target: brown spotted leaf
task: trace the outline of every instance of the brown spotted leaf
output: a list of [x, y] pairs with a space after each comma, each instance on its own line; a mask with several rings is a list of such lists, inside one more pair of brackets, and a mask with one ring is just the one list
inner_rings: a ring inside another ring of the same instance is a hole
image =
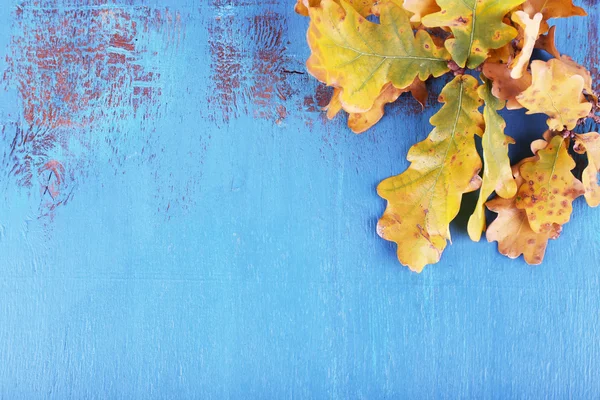
[[563, 225], [569, 221], [572, 211], [572, 201], [584, 193], [583, 185], [570, 171], [575, 168], [575, 162], [568, 153], [566, 140], [561, 136], [554, 136], [545, 149], [538, 151], [539, 160], [524, 162], [519, 170], [524, 182], [519, 189], [516, 200], [516, 206], [526, 212], [531, 229], [537, 233], [551, 231], [553, 224]]
[[483, 118], [478, 109], [482, 103], [477, 93], [478, 82], [470, 75], [458, 76], [445, 87], [440, 96], [440, 100], [445, 105], [429, 120], [434, 127], [428, 138], [412, 147], [407, 157], [411, 163], [410, 168], [400, 175], [386, 179], [377, 188], [378, 194], [387, 201], [387, 206], [384, 214], [378, 224], [378, 232], [381, 238], [398, 243], [397, 253], [400, 263], [419, 273], [426, 265], [437, 263], [450, 237], [449, 223], [456, 217], [459, 210], [463, 194], [477, 189], [482, 184], [478, 173], [481, 168], [481, 161], [475, 146], [474, 136], [482, 133]]
[[578, 120], [587, 116], [593, 105], [585, 100], [583, 93], [585, 82], [583, 77], [572, 72], [565, 63], [557, 59], [552, 59], [547, 62], [536, 60], [531, 63], [533, 79], [532, 85], [515, 99], [528, 110], [527, 114], [543, 113], [549, 116], [547, 123], [550, 129], [556, 131], [562, 131], [566, 129], [573, 129], [576, 125]]
[[600, 134], [593, 132], [583, 134], [577, 134], [575, 138], [575, 150], [580, 153], [587, 153], [588, 165], [583, 172], [582, 178], [582, 182], [585, 189], [585, 198], [588, 204], [592, 207], [596, 207], [600, 205], [600, 187], [599, 183], [600, 165]]
[[[498, 241], [498, 251], [502, 254], [513, 259], [523, 255], [526, 262], [531, 265], [539, 265], [543, 260], [547, 245], [549, 240], [558, 238], [563, 228], [559, 225], [553, 224], [550, 230], [538, 233], [534, 232], [531, 228], [528, 221], [526, 212], [516, 207], [516, 196], [510, 199], [506, 199], [499, 197], [493, 199], [486, 203], [488, 209], [498, 214], [497, 218], [491, 223], [486, 232], [486, 237], [489, 242]], [[525, 182], [519, 173], [520, 166], [525, 162], [532, 162], [537, 160], [537, 157], [531, 157], [514, 166], [512, 170], [516, 180], [517, 185], [521, 185]]]

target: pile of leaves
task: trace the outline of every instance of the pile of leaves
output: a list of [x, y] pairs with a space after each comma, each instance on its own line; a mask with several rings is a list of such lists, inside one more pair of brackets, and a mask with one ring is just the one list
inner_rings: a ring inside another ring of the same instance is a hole
[[[409, 92], [424, 106], [427, 98], [426, 79], [450, 73], [455, 76], [443, 89], [439, 97], [441, 108], [430, 120], [433, 129], [427, 138], [410, 149], [407, 158], [411, 166], [400, 175], [386, 179], [378, 187], [378, 194], [387, 201], [387, 207], [378, 224], [378, 235], [397, 244], [399, 262], [419, 273], [426, 265], [437, 263], [451, 237], [449, 225], [459, 212], [463, 194], [480, 189], [479, 200], [467, 226], [471, 240], [479, 241], [485, 230], [488, 241], [497, 241], [500, 253], [512, 258], [522, 255], [528, 264], [541, 264], [549, 240], [558, 238], [564, 224], [570, 220], [573, 200], [583, 195], [591, 207], [600, 205], [600, 134], [586, 131], [585, 127], [600, 124], [598, 97], [592, 88], [592, 77], [586, 69], [558, 51], [555, 45], [555, 26], [549, 27], [549, 19], [585, 15], [585, 10], [566, 0], [297, 0], [296, 12], [311, 18], [306, 38], [311, 50], [306, 69], [317, 79], [335, 89], [326, 113], [331, 119], [343, 109], [348, 115], [348, 126], [356, 133], [365, 132], [384, 116], [384, 106], [397, 100], [402, 93]], [[506, 124], [499, 111], [506, 107], [511, 110], [525, 108], [528, 114], [546, 113], [548, 129], [542, 138], [530, 144], [534, 155], [511, 166], [507, 147], [515, 141], [504, 133]], [[575, 164], [570, 152], [587, 155], [587, 165], [579, 178], [572, 174]], [[553, 57], [548, 61], [532, 60], [533, 49], [542, 49]], [[499, 215], [486, 228], [485, 207]], [[476, 146], [475, 136], [481, 136], [483, 162]]]

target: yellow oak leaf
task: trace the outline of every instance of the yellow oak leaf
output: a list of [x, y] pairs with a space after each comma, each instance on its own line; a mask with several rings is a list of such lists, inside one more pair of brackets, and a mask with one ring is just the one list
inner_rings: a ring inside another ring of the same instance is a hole
[[383, 238], [398, 244], [397, 254], [401, 263], [416, 272], [421, 272], [426, 265], [438, 262], [450, 236], [449, 224], [456, 216], [459, 210], [463, 194], [478, 189], [481, 183], [481, 179], [478, 174], [481, 168], [481, 161], [475, 146], [474, 136], [482, 133], [483, 117], [478, 110], [482, 103], [477, 93], [478, 84], [476, 79], [468, 75], [455, 77], [442, 91], [439, 101], [445, 104], [430, 120], [434, 128], [427, 139], [415, 145], [410, 149], [407, 158], [411, 163], [410, 167], [400, 175], [386, 179], [377, 188], [378, 194], [387, 201], [387, 207], [378, 224], [378, 234]]
[[513, 198], [517, 191], [517, 186], [512, 174], [508, 152], [508, 144], [514, 144], [514, 140], [504, 134], [506, 124], [503, 118], [497, 112], [504, 108], [504, 102], [492, 95], [489, 81], [478, 89], [479, 97], [485, 102], [484, 113], [485, 129], [482, 139], [484, 166], [483, 181], [475, 211], [471, 216], [468, 223], [468, 234], [473, 241], [479, 241], [486, 226], [485, 217], [485, 203], [494, 190], [501, 198]]
[[492, 94], [499, 99], [507, 101], [506, 107], [511, 110], [522, 108], [522, 105], [517, 101], [516, 97], [531, 86], [532, 80], [531, 74], [526, 71], [520, 79], [513, 79], [511, 76], [511, 71], [507, 64], [491, 63], [493, 62], [486, 61], [483, 65], [482, 73], [493, 82], [492, 90]]
[[564, 55], [560, 57], [560, 61], [564, 64], [569, 74], [573, 75], [577, 75], [581, 76], [584, 80], [584, 93], [592, 97], [595, 103], [599, 102], [598, 101], [598, 97], [595, 93], [592, 86], [593, 82], [591, 74], [587, 69], [576, 62], [569, 56]]
[[435, 0], [404, 0], [403, 5], [404, 8], [414, 14], [410, 18], [410, 22], [420, 22], [423, 17], [427, 15], [441, 10], [440, 9]]
[[[357, 12], [363, 16], [367, 16], [372, 14], [372, 9], [376, 2], [376, 0], [346, 0], [346, 2], [352, 6]], [[321, 0], [297, 0], [295, 7], [295, 11], [299, 14], [305, 16], [309, 16], [309, 8], [319, 6]]]
[[[411, 85], [404, 89], [397, 89], [390, 82], [385, 86], [375, 101], [374, 105], [370, 110], [360, 113], [349, 112], [348, 123], [349, 128], [355, 133], [359, 134], [364, 132], [376, 124], [384, 115], [384, 108], [386, 104], [392, 103], [397, 100], [400, 95], [410, 91], [412, 95], [424, 108], [428, 94], [425, 83], [416, 78]], [[325, 107], [328, 119], [332, 119], [344, 108], [339, 99], [342, 90], [335, 87], [330, 103]]]
[[569, 71], [561, 60], [553, 59], [547, 62], [536, 60], [531, 63], [533, 79], [532, 85], [515, 98], [519, 103], [528, 109], [527, 114], [545, 113], [550, 117], [547, 122], [550, 130], [561, 131], [565, 129], [573, 129], [579, 119], [587, 116], [591, 110], [592, 104], [586, 101], [582, 93], [584, 88], [584, 78]]
[[534, 48], [543, 50], [547, 52], [551, 55], [556, 58], [560, 58], [561, 56], [560, 52], [557, 49], [555, 43], [555, 36], [556, 26], [552, 26], [549, 31], [545, 35], [541, 35], [538, 39]]
[[[498, 214], [497, 218], [491, 223], [486, 232], [486, 237], [489, 242], [498, 241], [498, 251], [502, 254], [513, 259], [523, 255], [526, 262], [531, 265], [538, 265], [542, 263], [549, 239], [557, 239], [560, 235], [562, 228], [559, 224], [553, 224], [549, 230], [538, 233], [534, 232], [531, 228], [525, 211], [516, 207], [516, 196], [510, 199], [496, 197], [486, 203], [486, 207], [490, 210]], [[524, 160], [511, 168], [516, 180], [517, 185], [520, 186], [525, 182], [519, 173], [519, 168], [523, 163], [536, 161], [539, 157], [535, 156]]]
[[449, 27], [454, 35], [454, 38], [448, 39], [445, 44], [453, 59], [460, 67], [475, 68], [485, 61], [491, 49], [498, 49], [504, 46], [517, 36], [517, 30], [503, 22], [503, 17], [516, 7], [522, 4], [524, 0], [437, 0], [437, 4], [441, 7], [441, 11], [424, 17], [421, 22], [428, 27]]
[[340, 0], [340, 5], [331, 0], [322, 0], [320, 6], [309, 9], [311, 20], [307, 36], [312, 53], [307, 62], [308, 71], [318, 79], [328, 85], [341, 88], [340, 101], [346, 110], [353, 112], [364, 112], [371, 109], [384, 86], [390, 82], [397, 88], [405, 88], [411, 84], [417, 76], [422, 82], [432, 75], [436, 77], [448, 71], [447, 61], [450, 57], [446, 50], [435, 46], [429, 34], [421, 29], [414, 35], [406, 10], [389, 0], [379, 2], [380, 24], [373, 23], [364, 18], [345, 1]]
[[574, 5], [572, 0], [528, 0], [523, 3], [522, 9], [532, 17], [537, 13], [543, 14], [543, 18], [541, 32], [548, 32], [548, 20], [554, 18], [561, 18], [575, 16], [585, 16], [587, 15], [586, 11], [582, 8]]
[[514, 79], [520, 79], [526, 71], [540, 32], [540, 24], [542, 20], [542, 13], [536, 13], [533, 18], [530, 18], [528, 14], [522, 11], [517, 11], [512, 14], [512, 20], [519, 25], [519, 34], [522, 38], [523, 44], [521, 51], [516, 56], [510, 65], [511, 69], [511, 77]]
[[520, 168], [520, 174], [524, 180], [518, 191], [516, 199], [516, 206], [526, 212], [531, 229], [536, 233], [548, 231], [552, 229], [553, 224], [563, 225], [569, 221], [572, 211], [572, 201], [582, 195], [584, 191], [582, 183], [574, 177], [571, 171], [575, 167], [575, 163], [568, 153], [566, 139], [559, 135], [552, 138], [545, 149], [538, 151], [539, 160], [524, 162]]
[[587, 153], [588, 165], [583, 172], [582, 181], [585, 191], [584, 195], [587, 202], [591, 207], [596, 207], [600, 205], [600, 187], [599, 183], [600, 163], [600, 134], [593, 132], [583, 134], [579, 134], [575, 135], [575, 144], [574, 148], [579, 154]]

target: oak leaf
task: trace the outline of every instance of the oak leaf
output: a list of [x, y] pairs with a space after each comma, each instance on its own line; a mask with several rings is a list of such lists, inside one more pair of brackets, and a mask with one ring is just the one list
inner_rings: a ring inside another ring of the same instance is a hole
[[385, 0], [379, 3], [380, 24], [373, 23], [364, 18], [345, 1], [340, 0], [340, 5], [331, 0], [322, 0], [319, 7], [311, 7], [309, 11], [311, 20], [308, 32], [308, 40], [312, 53], [307, 62], [308, 71], [323, 83], [342, 89], [340, 100], [345, 110], [352, 112], [364, 112], [371, 109], [384, 86], [390, 82], [397, 88], [407, 88], [417, 76], [422, 82], [432, 75], [436, 77], [448, 71], [447, 61], [450, 57], [446, 50], [436, 47], [428, 33], [422, 30], [414, 34], [406, 11], [393, 1]]
[[559, 135], [552, 138], [545, 149], [538, 151], [538, 160], [525, 162], [521, 166], [519, 171], [524, 180], [518, 191], [516, 199], [516, 206], [526, 212], [531, 229], [537, 233], [551, 230], [554, 224], [563, 225], [569, 221], [572, 211], [572, 201], [584, 193], [583, 185], [570, 171], [575, 168], [575, 163], [568, 152], [564, 137]]
[[600, 187], [599, 183], [600, 163], [600, 134], [593, 132], [583, 134], [579, 134], [575, 135], [575, 144], [574, 148], [579, 154], [587, 153], [588, 165], [583, 172], [582, 181], [585, 191], [584, 195], [587, 202], [591, 207], [596, 207], [600, 205]]
[[[510, 199], [497, 197], [487, 202], [486, 206], [489, 210], [498, 214], [497, 218], [491, 223], [486, 232], [486, 237], [489, 242], [498, 241], [498, 251], [502, 254], [513, 259], [523, 255], [526, 262], [531, 265], [539, 265], [543, 260], [547, 245], [550, 239], [557, 239], [560, 235], [562, 229], [561, 225], [553, 224], [550, 230], [538, 233], [534, 232], [531, 228], [525, 211], [516, 207], [516, 196]], [[517, 186], [521, 186], [525, 180], [520, 176], [519, 169], [523, 163], [536, 161], [539, 157], [535, 156], [524, 160], [520, 163], [512, 167]]]
[[586, 11], [582, 8], [574, 5], [572, 0], [526, 0], [522, 7], [524, 11], [532, 17], [537, 13], [541, 13], [543, 15], [543, 19], [541, 27], [541, 32], [548, 32], [548, 20], [554, 18], [562, 18], [574, 16], [585, 16], [587, 15]]
[[534, 48], [543, 50], [547, 52], [551, 55], [556, 58], [560, 58], [561, 56], [560, 52], [557, 50], [555, 42], [555, 36], [556, 26], [552, 26], [548, 32], [544, 35], [541, 35], [538, 39]]
[[521, 50], [516, 56], [510, 65], [511, 69], [511, 77], [514, 79], [520, 79], [526, 71], [540, 32], [540, 24], [542, 20], [542, 13], [536, 13], [533, 18], [530, 18], [528, 14], [522, 11], [517, 11], [512, 14], [512, 20], [519, 25], [519, 34], [523, 42]]
[[[377, 0], [346, 0], [346, 2], [352, 6], [358, 13], [365, 17], [372, 14], [372, 8], [375, 4]], [[305, 16], [309, 16], [309, 8], [319, 6], [321, 0], [297, 0], [295, 7], [295, 11], [299, 14]]]
[[471, 216], [468, 223], [468, 234], [473, 241], [479, 241], [482, 233], [485, 229], [485, 203], [494, 190], [501, 198], [513, 198], [517, 191], [517, 186], [512, 174], [508, 152], [508, 144], [514, 144], [514, 140], [504, 134], [506, 124], [503, 118], [497, 112], [504, 108], [504, 102], [493, 96], [489, 82], [479, 87], [478, 94], [485, 104], [484, 111], [485, 130], [482, 139], [484, 166], [483, 181], [475, 211]]
[[581, 76], [584, 80], [584, 93], [590, 96], [596, 104], [598, 101], [598, 96], [594, 91], [592, 86], [593, 82], [591, 74], [586, 68], [576, 62], [569, 56], [564, 55], [560, 57], [560, 61], [562, 62], [566, 69], [567, 73], [573, 75], [577, 75]]
[[561, 60], [553, 59], [546, 62], [536, 60], [531, 63], [532, 74], [533, 78], [532, 85], [515, 98], [519, 103], [528, 109], [527, 114], [543, 113], [549, 116], [547, 123], [551, 130], [560, 131], [574, 128], [580, 118], [586, 117], [590, 112], [592, 105], [586, 101], [583, 95], [584, 83], [584, 78], [571, 72]]
[[521, 78], [515, 79], [511, 77], [511, 70], [507, 64], [491, 63], [493, 62], [486, 61], [483, 66], [482, 73], [493, 82], [492, 90], [492, 94], [499, 99], [507, 101], [506, 107], [510, 110], [519, 109], [523, 107], [517, 100], [516, 97], [526, 90], [527, 88], [531, 86], [532, 80], [531, 74], [526, 71]]
[[411, 22], [420, 22], [423, 17], [427, 15], [441, 10], [440, 9], [435, 0], [404, 0], [403, 5], [404, 9], [408, 10], [413, 14], [410, 19]]
[[427, 139], [415, 145], [410, 149], [407, 158], [411, 163], [410, 167], [400, 175], [386, 179], [377, 188], [378, 194], [387, 201], [387, 207], [378, 224], [378, 233], [382, 238], [398, 243], [397, 255], [401, 263], [419, 273], [426, 265], [438, 262], [450, 236], [449, 224], [456, 216], [459, 210], [463, 194], [478, 189], [481, 183], [481, 179], [478, 174], [481, 167], [481, 161], [475, 146], [474, 136], [482, 134], [483, 118], [478, 109], [483, 104], [477, 93], [478, 84], [476, 79], [468, 75], [455, 77], [442, 91], [439, 101], [445, 104], [430, 120], [434, 128]]
[[454, 35], [454, 38], [448, 39], [445, 44], [453, 59], [460, 67], [475, 68], [485, 61], [491, 49], [498, 49], [504, 46], [517, 36], [517, 30], [503, 22], [503, 17], [516, 7], [522, 4], [524, 0], [436, 0], [442, 11], [425, 16], [421, 22], [428, 27], [449, 27]]
[[[411, 85], [404, 89], [399, 89], [388, 83], [382, 90], [371, 109], [367, 111], [359, 113], [349, 112], [348, 123], [349, 128], [355, 133], [362, 133], [374, 126], [384, 115], [384, 108], [386, 104], [392, 103], [398, 99], [400, 95], [410, 91], [412, 95], [424, 108], [428, 94], [425, 83], [416, 78]], [[344, 108], [339, 99], [342, 90], [335, 87], [330, 103], [325, 107], [328, 119], [332, 119]]]

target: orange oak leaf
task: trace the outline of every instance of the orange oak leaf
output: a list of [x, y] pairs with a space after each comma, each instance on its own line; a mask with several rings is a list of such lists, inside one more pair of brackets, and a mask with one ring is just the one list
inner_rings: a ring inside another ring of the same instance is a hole
[[403, 5], [404, 8], [414, 14], [410, 18], [411, 22], [420, 22], [423, 17], [430, 14], [440, 11], [440, 8], [437, 4], [435, 0], [404, 0]]
[[[518, 208], [515, 202], [516, 196], [510, 199], [506, 199], [499, 197], [494, 198], [486, 203], [486, 207], [490, 210], [498, 214], [497, 218], [491, 223], [486, 232], [486, 237], [489, 242], [498, 241], [498, 251], [502, 254], [513, 259], [523, 255], [526, 262], [531, 265], [538, 265], [542, 263], [549, 239], [558, 239], [562, 230], [561, 225], [553, 224], [550, 230], [538, 233], [532, 230], [529, 224], [526, 212]], [[531, 157], [514, 166], [512, 170], [518, 186], [522, 185], [525, 182], [519, 173], [519, 168], [523, 163], [536, 161], [538, 157]]]
[[527, 114], [543, 113], [549, 116], [547, 122], [550, 130], [561, 131], [565, 129], [573, 129], [579, 119], [587, 116], [593, 105], [585, 100], [583, 93], [585, 83], [584, 78], [571, 72], [564, 62], [557, 59], [553, 59], [546, 62], [536, 60], [531, 63], [532, 75], [532, 85], [515, 98], [519, 103], [528, 109]]
[[[412, 95], [424, 108], [428, 94], [425, 83], [415, 78], [415, 81], [408, 87], [404, 89], [398, 89], [389, 82], [382, 90], [382, 91], [375, 101], [374, 105], [370, 110], [360, 113], [349, 112], [348, 125], [353, 132], [358, 134], [366, 131], [376, 124], [384, 115], [384, 108], [386, 104], [392, 103], [397, 100], [400, 95], [410, 91]], [[330, 103], [325, 107], [328, 119], [332, 119], [344, 108], [339, 99], [342, 90], [335, 87]]]
[[582, 181], [585, 191], [585, 198], [588, 204], [592, 207], [596, 207], [600, 205], [600, 187], [599, 183], [600, 163], [600, 135], [596, 131], [584, 134], [577, 134], [575, 137], [575, 143], [574, 150], [581, 154], [587, 153], [588, 165], [583, 172]]
[[517, 208], [525, 211], [532, 230], [537, 233], [551, 230], [554, 224], [563, 225], [569, 221], [572, 211], [572, 204], [573, 200], [584, 194], [583, 184], [570, 172], [575, 167], [575, 163], [568, 153], [566, 141], [568, 140], [559, 135], [552, 138], [545, 149], [538, 151], [538, 160], [525, 162], [521, 166], [519, 171], [524, 180], [517, 194], [516, 201]]
[[554, 18], [562, 18], [574, 16], [585, 16], [587, 15], [586, 11], [582, 8], [574, 5], [572, 0], [527, 0], [521, 8], [532, 17], [537, 13], [543, 14], [542, 28], [541, 32], [548, 32], [548, 20]]
[[520, 79], [526, 71], [534, 49], [537, 40], [540, 32], [540, 24], [542, 20], [542, 13], [536, 13], [531, 19], [528, 14], [522, 11], [517, 11], [512, 14], [512, 19], [519, 27], [519, 34], [523, 43], [521, 50], [510, 64], [511, 72], [511, 77], [514, 79]]
[[[372, 14], [372, 8], [376, 2], [375, 0], [344, 0], [349, 4], [360, 14], [363, 16], [367, 16]], [[295, 7], [295, 11], [299, 14], [305, 16], [309, 16], [309, 8], [319, 6], [321, 0], [297, 0]]]
[[371, 109], [384, 86], [390, 82], [398, 89], [409, 87], [417, 76], [423, 82], [430, 76], [439, 76], [448, 71], [449, 54], [442, 48], [437, 48], [427, 32], [420, 30], [414, 35], [406, 10], [389, 0], [379, 1], [380, 24], [372, 23], [361, 16], [349, 5], [341, 0], [341, 6], [331, 0], [322, 0], [320, 6], [310, 8], [311, 21], [308, 33], [308, 40], [312, 53], [307, 62], [308, 71], [318, 79], [326, 84], [343, 89], [339, 97], [344, 109], [351, 112], [365, 112]]
[[556, 26], [552, 26], [549, 31], [545, 35], [541, 35], [538, 39], [535, 46], [536, 49], [540, 49], [545, 51], [556, 58], [560, 58], [561, 56], [560, 52], [557, 49], [555, 43], [555, 36]]
[[458, 214], [463, 194], [477, 189], [482, 184], [478, 173], [481, 168], [481, 161], [475, 146], [474, 136], [482, 134], [483, 118], [478, 110], [482, 103], [477, 93], [478, 83], [476, 79], [469, 75], [456, 76], [442, 91], [439, 101], [445, 104], [430, 120], [434, 128], [427, 139], [415, 145], [410, 149], [407, 158], [411, 163], [410, 167], [400, 175], [386, 179], [377, 188], [378, 194], [387, 201], [387, 207], [378, 224], [378, 234], [383, 238], [398, 244], [397, 254], [401, 263], [416, 272], [421, 272], [426, 265], [438, 262], [450, 236], [449, 224]]
[[502, 64], [487, 62], [484, 63], [482, 73], [493, 82], [492, 90], [492, 94], [498, 98], [507, 101], [506, 107], [511, 110], [522, 108], [522, 105], [517, 101], [516, 97], [526, 90], [527, 88], [531, 86], [532, 80], [531, 74], [526, 71], [520, 79], [513, 79], [511, 76], [511, 71], [507, 64]]

